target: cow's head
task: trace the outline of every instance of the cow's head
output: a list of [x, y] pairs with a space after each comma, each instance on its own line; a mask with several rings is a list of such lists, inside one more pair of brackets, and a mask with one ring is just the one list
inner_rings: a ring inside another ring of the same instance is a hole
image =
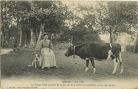
[[75, 46], [72, 46], [68, 48], [65, 54], [65, 56], [69, 57], [70, 56], [74, 55], [75, 51]]

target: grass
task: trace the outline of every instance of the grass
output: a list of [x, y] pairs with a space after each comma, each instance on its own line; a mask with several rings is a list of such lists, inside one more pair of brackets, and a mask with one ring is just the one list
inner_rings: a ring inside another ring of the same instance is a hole
[[106, 61], [100, 62], [102, 61], [96, 61], [96, 70], [97, 68], [96, 74], [93, 74], [92, 71], [92, 67], [90, 64], [90, 69], [88, 72], [84, 72], [85, 66], [85, 61], [76, 56], [76, 57], [74, 60], [73, 57], [68, 57], [68, 58], [64, 56], [65, 50], [66, 49], [54, 49], [57, 61], [57, 65], [60, 67], [57, 69], [47, 69], [43, 70], [39, 69], [35, 69], [31, 67], [26, 66], [30, 64], [31, 64], [32, 58], [32, 50], [30, 49], [23, 49], [16, 53], [14, 52], [12, 52], [8, 54], [2, 55], [2, 77], [3, 79], [8, 78], [25, 78], [23, 77], [30, 78], [51, 79], [55, 78], [64, 79], [79, 79], [98, 80], [113, 79], [122, 80], [126, 80], [138, 78], [138, 69], [138, 54], [128, 53], [123, 53], [122, 58], [123, 58], [124, 66], [125, 69], [123, 74], [119, 74], [118, 75], [119, 71], [117, 71], [117, 74], [113, 75], [111, 74], [113, 67], [112, 61]]

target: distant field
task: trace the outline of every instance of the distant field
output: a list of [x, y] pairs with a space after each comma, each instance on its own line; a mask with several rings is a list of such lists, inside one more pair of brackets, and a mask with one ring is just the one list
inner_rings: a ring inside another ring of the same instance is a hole
[[125, 80], [138, 78], [138, 54], [128, 53], [123, 53], [122, 56], [124, 64], [124, 68], [125, 68], [124, 72], [121, 76], [119, 73], [119, 71], [117, 71], [117, 74], [113, 75], [111, 74], [113, 67], [112, 61], [109, 61], [111, 60], [100, 62], [102, 61], [96, 61], [96, 67], [97, 71], [96, 74], [93, 74], [92, 71], [92, 67], [90, 64], [90, 69], [88, 72], [84, 72], [85, 66], [85, 61], [80, 59], [81, 58], [77, 57], [74, 59], [71, 57], [68, 58], [64, 56], [65, 50], [66, 49], [56, 49], [54, 50], [56, 55], [57, 63], [57, 65], [60, 67], [57, 69], [47, 69], [43, 70], [39, 69], [35, 69], [31, 67], [26, 66], [30, 64], [31, 64], [32, 58], [32, 53], [31, 49], [25, 49], [18, 52], [19, 53], [11, 52], [8, 54], [6, 54], [2, 55], [2, 77], [3, 79], [8, 78], [25, 78], [37, 78], [50, 79], [54, 78], [67, 79], [84, 79], [95, 80], [114, 79]]

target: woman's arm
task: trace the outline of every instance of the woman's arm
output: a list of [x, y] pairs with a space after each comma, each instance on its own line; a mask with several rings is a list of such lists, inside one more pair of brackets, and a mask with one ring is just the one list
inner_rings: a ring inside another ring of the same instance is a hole
[[53, 45], [51, 41], [49, 41], [49, 48], [52, 49], [53, 49]]

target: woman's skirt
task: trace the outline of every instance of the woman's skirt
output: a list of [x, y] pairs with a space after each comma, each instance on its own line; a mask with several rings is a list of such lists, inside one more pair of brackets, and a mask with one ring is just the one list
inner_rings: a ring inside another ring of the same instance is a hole
[[41, 67], [43, 70], [46, 66], [47, 68], [52, 67], [56, 67], [56, 62], [55, 55], [53, 51], [54, 50], [52, 50], [48, 48], [42, 48], [41, 51]]

